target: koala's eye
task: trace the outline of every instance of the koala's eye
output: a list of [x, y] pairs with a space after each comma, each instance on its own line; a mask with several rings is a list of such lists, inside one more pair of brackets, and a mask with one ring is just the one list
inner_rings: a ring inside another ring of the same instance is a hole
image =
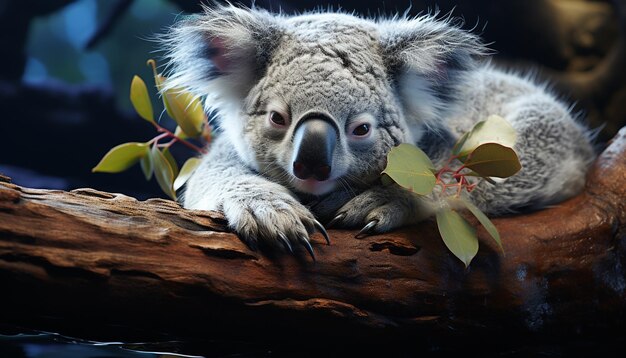
[[353, 129], [352, 134], [356, 136], [364, 136], [368, 134], [370, 130], [370, 125], [368, 124], [361, 124], [359, 125]]
[[346, 129], [347, 136], [352, 140], [357, 141], [365, 140], [371, 137], [372, 134], [375, 130], [375, 119], [370, 114], [364, 113], [366, 114], [362, 114], [350, 123]]
[[275, 125], [280, 126], [284, 126], [288, 123], [287, 122], [283, 116], [279, 113], [274, 111], [271, 111], [269, 115], [269, 118], [271, 122]]

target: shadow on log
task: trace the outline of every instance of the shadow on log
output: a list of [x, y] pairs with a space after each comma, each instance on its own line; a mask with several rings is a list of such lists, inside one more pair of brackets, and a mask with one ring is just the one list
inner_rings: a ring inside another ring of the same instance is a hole
[[468, 269], [445, 249], [433, 222], [360, 240], [355, 239], [353, 231], [331, 230], [332, 246], [326, 246], [318, 233], [313, 238], [318, 261], [314, 264], [305, 252], [270, 257], [250, 250], [233, 234], [225, 231], [225, 221], [219, 213], [183, 210], [174, 202], [158, 199], [141, 202], [126, 196], [82, 188], [71, 192], [23, 188], [6, 182], [0, 184], [0, 301], [3, 320], [29, 327], [49, 329], [79, 336], [139, 339], [167, 337], [194, 337], [199, 339], [221, 337], [276, 342], [367, 341], [368, 337], [376, 337], [376, 342], [404, 339], [405, 346], [435, 337], [479, 337], [485, 334], [507, 335], [512, 339], [550, 335], [577, 336], [602, 332], [623, 332], [626, 309], [626, 129], [622, 129], [590, 171], [585, 192], [560, 205], [533, 213], [493, 220], [500, 232], [506, 253], [502, 256], [480, 228], [481, 251]]

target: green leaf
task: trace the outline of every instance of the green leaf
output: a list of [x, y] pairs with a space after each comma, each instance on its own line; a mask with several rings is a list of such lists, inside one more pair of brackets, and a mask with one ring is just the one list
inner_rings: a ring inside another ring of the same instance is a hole
[[156, 62], [152, 59], [147, 61], [148, 66], [152, 67], [155, 82], [157, 89], [161, 92], [161, 96], [167, 113], [177, 123], [187, 136], [195, 138], [202, 133], [202, 127], [206, 120], [206, 116], [198, 98], [188, 92], [178, 88], [174, 88], [166, 90], [164, 85], [167, 79], [156, 71]]
[[441, 210], [436, 213], [436, 219], [440, 234], [445, 244], [452, 253], [464, 263], [467, 268], [472, 260], [478, 252], [478, 239], [474, 228], [462, 217], [452, 209], [447, 208]]
[[513, 149], [496, 143], [485, 143], [476, 148], [468, 157], [464, 166], [484, 177], [494, 177], [507, 178], [517, 173], [522, 168], [518, 157]]
[[[147, 61], [147, 65], [152, 67], [154, 79], [156, 87], [159, 92], [163, 91], [164, 85], [165, 80], [166, 82], [166, 78], [157, 72], [156, 66], [156, 62], [152, 59]], [[174, 119], [174, 113], [171, 108], [168, 98], [162, 92], [161, 97], [166, 111], [171, 118]]]
[[473, 151], [481, 145], [485, 143], [497, 143], [507, 147], [513, 147], [517, 138], [517, 134], [514, 128], [503, 118], [496, 115], [491, 115], [487, 119], [476, 124], [466, 137], [464, 135], [461, 139], [465, 138], [455, 154], [464, 157]]
[[130, 99], [137, 113], [143, 118], [149, 122], [155, 124], [152, 105], [150, 99], [147, 88], [145, 83], [139, 76], [135, 75], [131, 83], [130, 95]]
[[141, 158], [140, 163], [141, 168], [146, 180], [150, 180], [152, 178], [153, 172], [153, 166], [152, 162], [151, 157], [150, 155], [146, 155]]
[[498, 245], [503, 253], [504, 251], [499, 233], [496, 227], [484, 213], [477, 207], [472, 203], [466, 199], [455, 199], [451, 198], [450, 201], [454, 200], [459, 202], [463, 204], [478, 220], [485, 229]]
[[172, 169], [174, 177], [178, 176], [179, 172], [178, 164], [177, 163], [175, 159], [169, 150], [169, 148], [163, 148], [162, 153], [170, 165]]
[[155, 146], [153, 146], [150, 152], [151, 157], [154, 167], [154, 174], [157, 181], [162, 190], [170, 197], [174, 200], [176, 200], [176, 195], [173, 189], [173, 184], [174, 176], [173, 171], [168, 161], [160, 150]]
[[200, 163], [200, 158], [189, 158], [183, 165], [175, 181], [173, 186], [174, 190], [180, 189], [187, 181], [191, 175], [196, 169]]
[[205, 114], [199, 100], [190, 93], [179, 89], [171, 89], [165, 91], [163, 94], [163, 99], [166, 104], [166, 109], [168, 113], [176, 122], [187, 136], [194, 138], [198, 136], [202, 133], [202, 126], [205, 121]]
[[109, 150], [97, 165], [97, 166], [92, 169], [92, 172], [99, 172], [116, 173], [124, 171], [133, 165], [149, 152], [148, 144], [144, 143], [131, 142], [122, 144], [121, 144]]
[[161, 97], [167, 114], [173, 119], [174, 119], [174, 113], [171, 108], [171, 106], [169, 102], [169, 100], [162, 91], [163, 91], [164, 85], [165, 80], [166, 82], [166, 77], [156, 73], [155, 69], [154, 76], [155, 84], [157, 88], [157, 90], [161, 92]]
[[387, 165], [385, 169], [382, 173], [386, 174], [398, 184], [403, 187], [417, 194], [424, 195], [429, 194], [433, 189], [435, 185], [436, 179], [432, 172], [434, 166], [426, 154], [414, 145], [403, 143], [396, 147], [392, 148], [387, 157]]

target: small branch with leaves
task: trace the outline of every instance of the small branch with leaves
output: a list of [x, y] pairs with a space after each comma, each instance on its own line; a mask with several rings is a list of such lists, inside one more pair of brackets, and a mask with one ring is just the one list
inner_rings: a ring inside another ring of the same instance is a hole
[[170, 118], [176, 122], [177, 126], [174, 132], [160, 125], [154, 118], [154, 112], [146, 84], [139, 76], [135, 76], [131, 82], [130, 95], [131, 102], [138, 115], [153, 125], [159, 134], [147, 142], [133, 142], [121, 144], [111, 149], [91, 171], [96, 172], [118, 173], [127, 169], [139, 162], [147, 181], [151, 179], [153, 174], [164, 193], [176, 201], [176, 191], [181, 188], [199, 164], [200, 159], [195, 157], [189, 158], [180, 168], [169, 150], [172, 145], [179, 143], [201, 154], [206, 154], [206, 150], [193, 143], [189, 139], [200, 140], [209, 144], [211, 137], [211, 129], [208, 123], [208, 119], [198, 98], [181, 89], [162, 89], [166, 78], [157, 72], [155, 60], [150, 60], [146, 63], [153, 68], [155, 87], [160, 93], [166, 112]]
[[516, 140], [516, 132], [504, 118], [494, 115], [476, 124], [472, 130], [464, 134], [457, 142], [442, 168], [436, 169], [429, 157], [416, 146], [409, 144], [402, 144], [392, 149], [388, 155], [387, 166], [383, 172], [383, 182], [387, 185], [398, 185], [428, 200], [434, 200], [436, 222], [441, 236], [448, 249], [468, 267], [478, 251], [478, 239], [475, 228], [458, 212], [459, 208], [468, 210], [481, 224], [502, 249], [499, 233], [487, 216], [464, 195], [473, 191], [482, 179], [495, 184], [498, 179], [507, 178], [517, 173], [521, 168], [518, 156], [512, 148]]
[[[454, 146], [450, 156], [440, 169], [436, 169], [431, 160], [422, 150], [411, 144], [402, 144], [389, 152], [387, 166], [383, 173], [383, 182], [387, 185], [397, 184], [414, 193], [434, 202], [436, 219], [440, 234], [447, 248], [467, 266], [478, 252], [478, 240], [476, 231], [463, 216], [458, 213], [459, 209], [467, 209], [484, 227], [502, 249], [501, 241], [497, 229], [480, 209], [470, 202], [465, 193], [471, 193], [482, 179], [495, 184], [495, 180], [512, 176], [522, 168], [513, 148], [516, 140], [516, 132], [504, 118], [497, 116], [491, 116], [484, 121], [477, 123], [472, 130], [463, 135]], [[181, 89], [164, 89], [165, 77], [157, 72], [155, 60], [149, 60], [147, 64], [153, 68], [155, 87], [160, 92], [166, 113], [178, 125], [173, 133], [154, 120], [154, 113], [146, 84], [138, 75], [131, 82], [130, 99], [138, 115], [153, 125], [159, 134], [147, 142], [133, 142], [121, 144], [111, 149], [92, 171], [99, 172], [118, 173], [138, 163], [148, 181], [154, 176], [162, 190], [170, 197], [176, 201], [176, 191], [181, 188], [200, 163], [200, 159], [195, 157], [189, 158], [180, 169], [170, 150], [171, 145], [179, 143], [203, 155], [207, 151], [193, 143], [190, 139], [210, 142], [211, 132], [207, 117], [197, 97]]]

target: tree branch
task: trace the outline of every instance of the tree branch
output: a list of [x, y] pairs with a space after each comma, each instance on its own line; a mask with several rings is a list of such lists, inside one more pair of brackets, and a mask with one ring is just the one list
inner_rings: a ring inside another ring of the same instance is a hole
[[[141, 202], [127, 196], [85, 189], [70, 192], [30, 189], [0, 182], [0, 304], [3, 321], [79, 335], [109, 334], [118, 338], [126, 332], [165, 333], [179, 337], [233, 336], [243, 340], [302, 341], [320, 337], [327, 341], [363, 341], [371, 337], [377, 341], [408, 338], [406, 345], [434, 336], [479, 335], [504, 332], [512, 340], [526, 334], [560, 334], [572, 337], [591, 332], [623, 332], [626, 306], [626, 128], [622, 130], [592, 168], [584, 193], [558, 206], [533, 213], [493, 220], [500, 231], [506, 254], [502, 255], [481, 228], [481, 250], [468, 270], [446, 250], [432, 222], [357, 241], [352, 231], [330, 230], [333, 244], [327, 247], [320, 235], [313, 236], [318, 262], [311, 262], [306, 253], [268, 255], [249, 250], [236, 236], [225, 231], [225, 222], [220, 213], [184, 210], [172, 201], [154, 199]], [[85, 333], [84, 321], [90, 322], [91, 332]]]

